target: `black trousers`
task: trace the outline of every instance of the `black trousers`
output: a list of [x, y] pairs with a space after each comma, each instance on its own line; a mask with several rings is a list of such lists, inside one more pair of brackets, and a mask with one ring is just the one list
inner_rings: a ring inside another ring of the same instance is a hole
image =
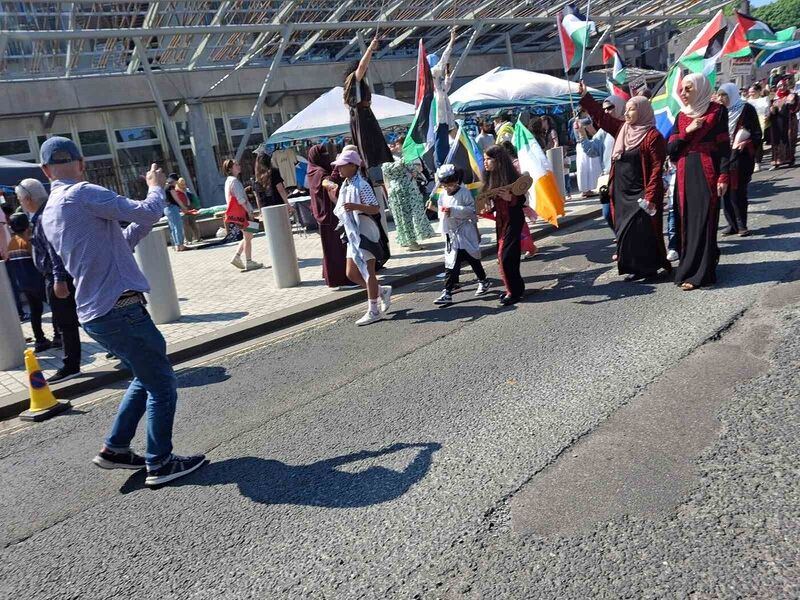
[[455, 284], [459, 282], [460, 273], [462, 262], [467, 262], [472, 268], [478, 279], [482, 281], [486, 279], [486, 274], [484, 269], [480, 260], [473, 257], [463, 249], [458, 249], [455, 262], [452, 269], [446, 269], [445, 288], [448, 292], [452, 292]]
[[30, 316], [31, 324], [36, 342], [41, 342], [46, 340], [42, 326], [43, 305], [44, 299], [41, 295], [41, 291], [35, 290], [23, 290], [30, 309]]
[[60, 332], [62, 338], [64, 357], [64, 369], [75, 370], [80, 368], [81, 348], [79, 326], [75, 301], [75, 289], [71, 279], [68, 283], [70, 294], [66, 299], [61, 299], [55, 296], [53, 282], [47, 281], [47, 299], [52, 311], [53, 322]]

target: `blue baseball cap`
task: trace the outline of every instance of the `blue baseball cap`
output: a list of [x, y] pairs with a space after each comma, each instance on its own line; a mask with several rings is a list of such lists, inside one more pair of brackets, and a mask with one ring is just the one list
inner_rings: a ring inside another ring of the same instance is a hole
[[71, 139], [64, 137], [55, 136], [46, 140], [42, 145], [40, 151], [40, 161], [42, 165], [64, 164], [78, 160], [83, 158], [77, 145]]

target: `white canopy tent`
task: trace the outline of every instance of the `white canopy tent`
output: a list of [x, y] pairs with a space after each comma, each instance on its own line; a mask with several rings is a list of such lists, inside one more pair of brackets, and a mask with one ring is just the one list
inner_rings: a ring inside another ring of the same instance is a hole
[[[525, 106], [549, 106], [569, 104], [571, 94], [573, 102], [578, 102], [578, 84], [545, 74], [519, 69], [513, 69], [498, 67], [467, 83], [449, 96], [454, 111], [461, 113]], [[597, 90], [590, 88], [592, 94], [603, 95]]]
[[[350, 133], [349, 112], [343, 101], [343, 88], [338, 86], [322, 95], [306, 108], [296, 115], [272, 134], [265, 143], [276, 144], [296, 140], [335, 136]], [[371, 107], [381, 126], [385, 128], [411, 124], [415, 110], [414, 105], [373, 93]]]

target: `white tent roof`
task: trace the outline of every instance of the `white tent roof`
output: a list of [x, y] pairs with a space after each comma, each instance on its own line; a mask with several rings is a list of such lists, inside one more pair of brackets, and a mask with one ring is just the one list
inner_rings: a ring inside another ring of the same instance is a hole
[[573, 101], [577, 102], [578, 84], [545, 74], [519, 69], [511, 69], [499, 67], [467, 83], [450, 95], [451, 104], [456, 112], [468, 112], [515, 107], [525, 105], [552, 105], [569, 103], [571, 94], [573, 94]]
[[[349, 112], [343, 101], [343, 88], [338, 86], [322, 95], [306, 108], [291, 119], [271, 135], [266, 143], [271, 144], [302, 139], [326, 137], [349, 133]], [[414, 105], [373, 93], [371, 107], [381, 126], [385, 128], [400, 125], [407, 125], [412, 121], [415, 110]]]

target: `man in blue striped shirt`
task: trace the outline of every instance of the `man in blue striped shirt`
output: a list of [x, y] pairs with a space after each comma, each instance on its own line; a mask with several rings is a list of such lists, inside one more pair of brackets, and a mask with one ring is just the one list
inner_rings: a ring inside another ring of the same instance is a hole
[[[116, 419], [102, 449], [92, 462], [103, 469], [147, 469], [146, 485], [157, 486], [192, 472], [206, 462], [203, 455], [184, 457], [172, 454], [172, 432], [177, 396], [176, 379], [166, 353], [166, 342], [145, 309], [143, 293], [149, 291], [149, 284], [134, 260], [133, 250], [162, 215], [166, 201], [164, 189], [167, 177], [154, 163], [146, 176], [149, 191], [145, 200], [135, 201], [85, 181], [84, 161], [76, 144], [67, 138], [51, 137], [41, 146], [41, 166], [51, 183], [51, 194], [41, 217], [41, 224], [45, 234], [74, 281], [78, 317], [85, 331], [107, 350], [122, 360], [131, 370], [134, 377], [121, 402]], [[147, 412], [147, 448], [144, 458], [129, 449], [138, 423]], [[131, 223], [124, 230], [119, 222]]]

